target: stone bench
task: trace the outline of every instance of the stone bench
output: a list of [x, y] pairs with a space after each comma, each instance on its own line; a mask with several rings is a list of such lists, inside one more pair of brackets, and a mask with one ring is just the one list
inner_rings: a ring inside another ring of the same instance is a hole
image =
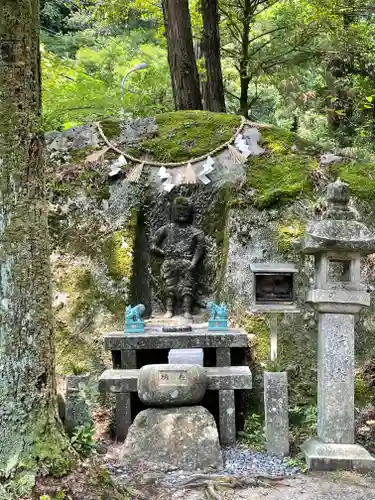
[[[208, 382], [207, 390], [219, 391], [219, 424], [221, 443], [227, 445], [235, 443], [236, 434], [235, 411], [235, 405], [234, 390], [252, 389], [252, 376], [250, 370], [247, 366], [227, 366], [223, 367], [209, 367], [205, 368]], [[137, 391], [138, 376], [140, 370], [136, 369], [112, 369], [104, 371], [99, 380], [99, 391], [103, 393], [109, 392], [116, 394], [116, 419], [117, 437], [125, 439], [128, 430], [131, 424], [131, 410], [129, 394]]]

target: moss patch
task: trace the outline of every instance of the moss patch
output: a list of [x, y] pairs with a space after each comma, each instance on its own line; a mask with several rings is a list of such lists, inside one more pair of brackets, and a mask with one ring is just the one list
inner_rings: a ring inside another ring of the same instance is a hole
[[133, 250], [135, 234], [136, 214], [134, 213], [126, 228], [114, 232], [105, 242], [102, 251], [103, 256], [108, 267], [109, 275], [116, 280], [121, 280], [125, 278], [130, 279], [132, 274], [133, 258]]
[[214, 113], [199, 111], [177, 111], [179, 112], [167, 113], [156, 116], [156, 122], [159, 128], [157, 134], [154, 138], [145, 140], [129, 152], [137, 156], [147, 154], [157, 161], [168, 162], [176, 162], [185, 161], [208, 153], [215, 148], [229, 140], [241, 123], [239, 116], [218, 113]]
[[331, 170], [333, 177], [340, 177], [341, 180], [349, 184], [352, 196], [365, 200], [371, 201], [375, 200], [375, 163], [363, 163], [351, 162], [346, 164], [331, 166]]
[[260, 131], [261, 135], [261, 143], [264, 148], [273, 153], [289, 153], [294, 145], [300, 153], [303, 152], [312, 154], [316, 154], [318, 151], [315, 145], [304, 140], [294, 133], [284, 129], [272, 126], [262, 126]]
[[278, 225], [277, 230], [276, 240], [278, 251], [283, 254], [287, 254], [293, 251], [293, 242], [299, 238], [304, 234], [306, 226], [306, 221], [299, 219], [287, 219], [289, 220], [284, 220]]
[[316, 167], [316, 160], [310, 157], [298, 154], [290, 153], [285, 154], [275, 153], [269, 157], [257, 158], [251, 158], [248, 163], [247, 184], [247, 188], [255, 191], [252, 200], [254, 206], [260, 209], [270, 208], [275, 205], [279, 205], [305, 195], [311, 195], [313, 188], [309, 172], [312, 169]]
[[105, 136], [109, 139], [117, 137], [119, 137], [121, 133], [121, 122], [120, 120], [112, 119], [108, 118], [100, 122], [100, 125], [102, 129]]

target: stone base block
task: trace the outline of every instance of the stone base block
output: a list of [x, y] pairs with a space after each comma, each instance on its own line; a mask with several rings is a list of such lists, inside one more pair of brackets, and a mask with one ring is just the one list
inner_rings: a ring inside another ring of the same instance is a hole
[[196, 471], [213, 471], [222, 469], [223, 464], [217, 428], [213, 416], [204, 408], [200, 406], [163, 409], [156, 409], [152, 408], [145, 410], [138, 414], [129, 430], [127, 437], [120, 454], [120, 463], [130, 468], [135, 468], [139, 471], [167, 472], [171, 470]]
[[344, 470], [353, 470], [364, 471], [375, 470], [375, 459], [362, 446], [355, 444], [344, 444], [324, 443], [317, 438], [313, 438], [305, 442], [302, 448], [305, 454], [307, 465], [309, 470], [323, 471]]

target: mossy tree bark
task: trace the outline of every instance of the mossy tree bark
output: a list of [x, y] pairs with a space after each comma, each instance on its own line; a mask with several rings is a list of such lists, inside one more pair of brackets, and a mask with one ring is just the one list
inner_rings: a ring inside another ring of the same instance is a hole
[[35, 472], [42, 461], [54, 467], [64, 466], [68, 463], [61, 452], [68, 447], [57, 413], [54, 362], [54, 343], [52, 321], [47, 216], [47, 207], [45, 195], [45, 164], [43, 154], [44, 147], [43, 136], [39, 133], [41, 100], [40, 92], [39, 35], [39, 0], [3, 0], [0, 4], [0, 231], [0, 268], [1, 274], [0, 297], [0, 469], [2, 474], [22, 466]]
[[168, 57], [171, 75], [175, 105], [177, 110], [188, 110], [186, 109], [198, 110], [202, 110], [202, 103], [200, 91], [198, 71], [195, 58], [188, 0], [163, 0], [162, 3], [166, 34], [168, 49]]
[[218, 0], [201, 0], [201, 5], [203, 21], [203, 50], [205, 59], [206, 77], [206, 91], [205, 109], [214, 112], [226, 112], [223, 81], [221, 64], [220, 49], [219, 17], [218, 8]]

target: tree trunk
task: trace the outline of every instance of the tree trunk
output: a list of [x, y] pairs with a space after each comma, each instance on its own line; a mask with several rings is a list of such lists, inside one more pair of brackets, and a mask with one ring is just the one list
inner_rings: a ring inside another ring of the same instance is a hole
[[194, 50], [195, 58], [197, 63], [201, 95], [203, 108], [205, 110], [209, 110], [208, 99], [208, 85], [207, 78], [206, 69], [201, 63], [204, 59], [202, 46], [204, 42], [201, 40], [194, 43]]
[[218, 0], [201, 0], [201, 4], [203, 21], [203, 47], [207, 79], [207, 100], [205, 109], [215, 112], [226, 112], [225, 103], [223, 80], [221, 64], [220, 49], [219, 15], [218, 10]]
[[202, 109], [202, 105], [199, 84], [199, 80], [194, 51], [188, 0], [163, 0], [162, 4], [165, 24], [168, 49], [168, 57], [171, 75], [173, 92], [175, 101], [175, 106], [177, 110], [191, 109]]
[[47, 216], [47, 207], [45, 195], [45, 164], [43, 155], [44, 143], [40, 130], [40, 111], [39, 6], [38, 0], [2, 0], [0, 7], [0, 236], [0, 268], [1, 272], [0, 301], [0, 470], [14, 469], [22, 464], [29, 469], [36, 471], [41, 462], [48, 462], [51, 467], [65, 467], [67, 463], [61, 452], [68, 446], [57, 412], [54, 364], [54, 342], [52, 322]]
[[241, 58], [239, 62], [240, 84], [240, 106], [239, 113], [246, 118], [248, 118], [249, 112], [248, 94], [250, 79], [248, 74], [249, 56], [249, 47], [250, 43], [249, 38], [249, 33], [250, 29], [252, 1], [250, 0], [244, 0], [243, 9], [243, 19], [241, 43]]

